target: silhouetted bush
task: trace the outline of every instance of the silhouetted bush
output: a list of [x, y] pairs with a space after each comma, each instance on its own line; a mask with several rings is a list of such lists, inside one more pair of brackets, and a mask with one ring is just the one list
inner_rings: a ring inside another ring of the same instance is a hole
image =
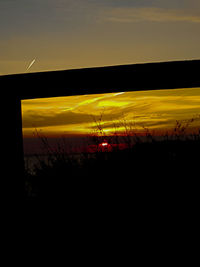
[[[58, 145], [57, 149], [53, 149], [49, 144], [47, 138], [38, 136], [43, 144], [46, 155], [46, 160], [43, 160], [41, 156], [36, 156], [37, 162], [32, 171], [26, 168], [26, 193], [28, 197], [35, 197], [46, 198], [51, 197], [60, 198], [73, 198], [74, 196], [85, 197], [89, 195], [94, 197], [106, 195], [118, 196], [137, 195], [145, 191], [147, 195], [151, 195], [174, 190], [181, 190], [181, 187], [192, 180], [198, 179], [199, 171], [200, 130], [193, 134], [187, 134], [188, 122], [184, 125], [176, 121], [173, 133], [163, 135], [162, 138], [158, 138], [150, 133], [147, 128], [145, 138], [137, 135], [132, 131], [128, 131], [122, 136], [114, 135], [111, 140], [108, 136], [104, 135], [102, 128], [100, 135], [94, 135], [88, 140], [89, 144], [95, 144], [97, 149], [91, 153], [84, 151], [78, 156], [70, 153], [65, 150], [64, 146]], [[104, 150], [98, 149], [98, 144], [107, 139], [112, 149], [108, 150]], [[125, 145], [122, 150], [117, 144], [123, 141]]]

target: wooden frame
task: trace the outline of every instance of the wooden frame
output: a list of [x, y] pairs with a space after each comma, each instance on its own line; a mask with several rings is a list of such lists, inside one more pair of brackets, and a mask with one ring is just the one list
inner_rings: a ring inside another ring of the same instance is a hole
[[9, 118], [10, 120], [10, 126], [6, 129], [11, 132], [11, 137], [15, 144], [16, 156], [15, 160], [16, 168], [14, 172], [16, 177], [19, 177], [15, 181], [17, 195], [23, 195], [24, 181], [23, 148], [22, 126], [21, 109], [21, 100], [26, 99], [75, 95], [130, 91], [149, 90], [168, 89], [179, 88], [200, 87], [200, 60], [194, 60], [190, 61], [182, 61], [153, 63], [141, 64], [117, 66], [93, 68], [59, 71], [24, 74], [0, 76], [0, 88], [5, 91], [5, 95], [10, 101], [11, 105]]

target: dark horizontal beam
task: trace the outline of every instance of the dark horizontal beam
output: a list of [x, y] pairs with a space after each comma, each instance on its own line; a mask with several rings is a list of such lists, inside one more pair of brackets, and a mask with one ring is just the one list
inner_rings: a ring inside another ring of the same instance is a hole
[[[3, 165], [6, 170], [1, 172], [5, 174], [4, 181], [9, 177], [14, 177], [13, 182], [11, 187], [14, 195], [18, 197], [23, 195], [25, 183], [24, 172], [23, 143], [22, 127], [21, 104], [21, 99], [61, 96], [84, 94], [106, 93], [113, 92], [161, 89], [179, 88], [200, 87], [200, 60], [195, 60], [191, 61], [184, 61], [140, 64], [108, 67], [94, 68], [60, 71], [34, 73], [0, 76], [0, 84], [2, 105], [6, 104], [2, 111], [2, 116], [6, 115], [5, 125], [3, 123], [2, 153], [4, 160]], [[14, 149], [15, 148], [16, 157], [13, 157]]]
[[45, 97], [64, 96], [70, 95], [104, 93], [108, 92], [131, 91], [163, 89], [177, 88], [200, 87], [200, 60], [190, 60], [186, 61], [180, 61], [168, 62], [152, 63], [128, 65], [94, 68], [90, 68], [71, 70], [55, 71], [35, 73], [0, 76], [0, 88], [3, 90], [7, 88], [10, 97], [13, 96], [21, 99]]

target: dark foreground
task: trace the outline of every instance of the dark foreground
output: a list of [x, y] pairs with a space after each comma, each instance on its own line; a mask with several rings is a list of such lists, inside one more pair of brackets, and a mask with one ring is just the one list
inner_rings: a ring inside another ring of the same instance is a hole
[[137, 203], [154, 199], [158, 202], [162, 199], [166, 201], [171, 201], [175, 198], [184, 198], [186, 202], [192, 198], [197, 201], [199, 189], [198, 184], [199, 179], [200, 149], [200, 138], [196, 138], [189, 140], [171, 140], [157, 141], [153, 140], [145, 143], [138, 143], [132, 147], [122, 150], [114, 150], [110, 152], [104, 151], [95, 153], [92, 157], [87, 154], [83, 154], [79, 160], [64, 154], [50, 156], [48, 164], [41, 163], [41, 166], [37, 168], [34, 176], [26, 172], [25, 191], [25, 195], [26, 199], [61, 200], [69, 203], [80, 202], [87, 200], [91, 203], [97, 201], [100, 203], [108, 201], [113, 203], [132, 202]]

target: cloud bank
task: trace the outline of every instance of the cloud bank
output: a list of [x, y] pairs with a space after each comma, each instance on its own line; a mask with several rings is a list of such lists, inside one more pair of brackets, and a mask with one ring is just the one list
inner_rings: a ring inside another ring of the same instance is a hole
[[115, 8], [111, 10], [106, 14], [105, 19], [107, 21], [122, 23], [141, 22], [141, 21], [158, 22], [185, 22], [200, 23], [200, 14], [197, 12], [193, 10], [179, 9], [167, 9], [163, 8], [147, 7], [141, 7], [137, 8], [133, 7], [131, 8]]
[[22, 101], [23, 132], [25, 137], [31, 137], [36, 128], [43, 131], [46, 136], [68, 134], [91, 134], [97, 127], [100, 124], [107, 133], [111, 133], [115, 131], [116, 126], [122, 133], [124, 130], [123, 123], [133, 124], [140, 131], [144, 126], [150, 129], [169, 129], [174, 126], [176, 120], [181, 121], [198, 117], [193, 126], [199, 126], [200, 102], [200, 88], [190, 89], [166, 90], [131, 92], [126, 92], [120, 95], [115, 93], [98, 95], [90, 95], [43, 99], [27, 100]]

